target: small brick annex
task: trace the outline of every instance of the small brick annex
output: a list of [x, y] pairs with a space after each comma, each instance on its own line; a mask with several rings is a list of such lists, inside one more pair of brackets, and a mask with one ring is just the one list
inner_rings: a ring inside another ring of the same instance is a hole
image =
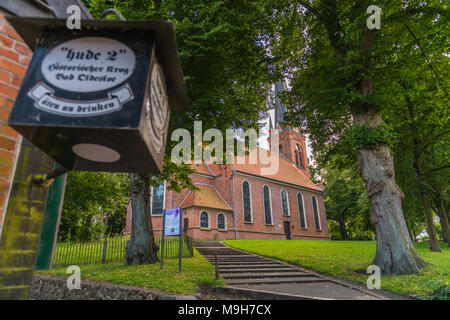
[[[195, 239], [287, 239], [286, 227], [289, 231], [291, 239], [306, 239], [329, 240], [326, 215], [323, 199], [323, 187], [313, 183], [310, 178], [304, 135], [297, 129], [284, 128], [279, 136], [280, 142], [279, 168], [277, 172], [271, 175], [261, 175], [262, 166], [259, 161], [255, 164], [248, 164], [250, 156], [246, 156], [245, 164], [241, 164], [235, 159], [234, 165], [219, 165], [211, 164], [191, 165], [196, 172], [190, 176], [199, 190], [193, 192], [186, 190], [179, 194], [165, 189], [163, 202], [165, 209], [180, 207], [183, 209], [183, 229], [187, 234]], [[251, 221], [244, 221], [243, 186], [244, 182], [248, 183], [250, 190]], [[266, 224], [263, 196], [263, 186], [269, 187], [272, 223]], [[162, 229], [162, 215], [152, 215], [152, 224], [156, 234], [160, 234]], [[304, 227], [301, 227], [298, 193], [303, 201], [302, 206], [306, 221]], [[288, 209], [287, 214], [283, 214], [281, 191], [286, 190]], [[131, 204], [128, 205], [126, 232], [131, 232]], [[225, 228], [218, 229], [218, 214], [223, 214], [225, 218]], [[208, 216], [208, 225], [201, 226], [201, 212], [205, 212]], [[313, 196], [317, 200], [318, 218], [314, 219]], [[287, 150], [287, 155], [281, 151]]]
[[10, 192], [16, 162], [22, 138], [18, 133], [6, 124], [18, 93], [32, 56], [32, 52], [26, 45], [23, 40], [5, 19], [4, 12], [0, 11], [0, 227], [1, 227], [6, 209]]

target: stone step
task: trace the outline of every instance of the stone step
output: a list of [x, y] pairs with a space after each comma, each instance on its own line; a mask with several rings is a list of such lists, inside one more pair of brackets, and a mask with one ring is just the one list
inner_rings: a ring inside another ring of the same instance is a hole
[[226, 247], [225, 245], [219, 242], [213, 241], [198, 241], [193, 243], [194, 247]]
[[225, 280], [228, 279], [249, 279], [268, 278], [275, 279], [286, 278], [309, 277], [311, 277], [311, 275], [307, 273], [295, 272], [264, 272], [260, 273], [255, 272], [252, 272], [248, 273], [242, 273], [222, 274], [222, 276]]
[[[222, 258], [224, 257], [220, 258], [217, 258], [218, 263], [223, 262], [253, 262], [258, 261], [267, 262], [271, 262], [274, 260], [264, 259], [253, 258], [235, 259]], [[212, 262], [212, 263], [216, 261], [214, 258], [207, 258], [208, 261]]]
[[227, 248], [203, 249], [198, 248], [197, 251], [198, 251], [203, 255], [210, 255], [214, 256], [215, 254], [220, 255], [234, 255], [238, 254], [234, 251], [231, 251], [233, 250]]
[[[236, 258], [245, 258], [243, 259], [252, 258], [256, 258], [261, 259], [261, 257], [253, 255], [247, 254], [243, 254], [229, 255], [225, 255], [223, 256], [219, 254], [217, 254], [218, 259], [219, 258], [224, 257], [222, 258], [227, 258], [231, 259]], [[205, 254], [207, 255], [202, 255], [206, 258], [213, 258], [216, 256], [213, 254]]]
[[227, 269], [219, 268], [219, 272], [222, 274], [235, 273], [252, 273], [277, 272], [294, 272], [299, 270], [292, 268], [288, 267], [284, 268], [283, 267], [263, 268], [241, 268], [237, 267], [233, 269]]
[[244, 265], [281, 265], [281, 264], [277, 262], [267, 261], [263, 261], [260, 260], [256, 261], [242, 261], [224, 262], [220, 262], [219, 265], [222, 266]]
[[227, 285], [250, 284], [271, 284], [294, 283], [310, 283], [325, 282], [329, 282], [329, 281], [321, 278], [315, 277], [296, 277], [292, 278], [280, 278], [274, 279], [268, 278], [264, 279], [253, 279], [249, 278], [245, 279], [230, 279], [225, 281]]
[[223, 264], [218, 266], [219, 270], [227, 270], [240, 269], [247, 268], [245, 269], [264, 268], [282, 268], [286, 266], [282, 264], [273, 263], [269, 264], [264, 263], [264, 264], [259, 263], [253, 264], [244, 263], [240, 264], [236, 264], [232, 263], [234, 264]]

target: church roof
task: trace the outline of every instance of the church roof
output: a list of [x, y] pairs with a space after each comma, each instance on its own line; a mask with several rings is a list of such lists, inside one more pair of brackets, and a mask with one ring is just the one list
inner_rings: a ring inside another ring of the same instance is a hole
[[185, 198], [181, 202], [177, 207], [185, 208], [194, 206], [212, 208], [229, 211], [232, 211], [232, 209], [226, 202], [222, 197], [214, 186], [205, 184], [195, 183], [196, 187], [201, 190], [195, 191], [189, 191]]
[[200, 164], [193, 164], [191, 165], [191, 169], [195, 170], [196, 173], [212, 176], [214, 176], [214, 174], [208, 167], [206, 163], [202, 163]]
[[[309, 176], [305, 171], [298, 168], [290, 162], [280, 153], [278, 157], [279, 163], [278, 170], [272, 170], [276, 172], [266, 174], [262, 174], [262, 169], [267, 171], [270, 167], [270, 164], [264, 165], [260, 159], [258, 150], [262, 148], [258, 148], [255, 150], [250, 152], [251, 154], [245, 156], [245, 159], [236, 157], [233, 165], [228, 165], [233, 169], [239, 172], [274, 180], [277, 181], [287, 183], [321, 192], [324, 190], [315, 185], [311, 180]], [[252, 153], [257, 153], [257, 164], [249, 164], [249, 159]], [[209, 167], [218, 175], [220, 171], [220, 165], [210, 164]], [[263, 152], [267, 152], [267, 157], [270, 157], [270, 151], [268, 150], [262, 149]], [[238, 164], [240, 159], [245, 164]]]

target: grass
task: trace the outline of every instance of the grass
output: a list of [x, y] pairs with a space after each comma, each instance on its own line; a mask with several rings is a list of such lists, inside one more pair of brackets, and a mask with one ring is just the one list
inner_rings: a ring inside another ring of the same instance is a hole
[[[55, 253], [53, 261], [53, 266], [65, 266], [75, 264], [79, 265], [86, 264], [102, 263], [104, 240], [98, 240], [96, 241], [81, 243], [74, 243], [70, 242], [62, 243], [58, 242], [55, 249]], [[125, 253], [126, 242], [129, 240], [129, 237], [116, 237], [107, 239], [107, 247], [105, 259], [107, 263], [118, 263], [123, 261]], [[177, 258], [179, 249], [179, 237], [166, 237], [164, 249], [165, 253], [165, 258]], [[182, 253], [184, 257], [189, 257], [191, 254], [185, 239], [183, 239]], [[156, 241], [161, 250], [161, 238], [157, 236]], [[160, 255], [160, 249], [158, 252], [158, 258]]]
[[[182, 259], [182, 273], [178, 273], [178, 259], [165, 259], [164, 262], [163, 270], [160, 270], [160, 263], [148, 265], [132, 266], [126, 266], [122, 263], [84, 265], [80, 266], [81, 272], [81, 280], [87, 280], [103, 283], [108, 283], [133, 286], [149, 289], [154, 289], [167, 292], [181, 294], [195, 294], [199, 285], [206, 284], [213, 286], [225, 285], [222, 279], [215, 280], [215, 276], [214, 267], [203, 257], [195, 250], [194, 257]], [[66, 271], [66, 267], [58, 267], [51, 270], [36, 272], [40, 274], [67, 277]]]
[[[369, 275], [356, 272], [354, 271], [360, 269], [365, 270], [372, 262], [375, 255], [376, 241], [325, 241], [303, 240], [226, 240], [225, 243], [233, 247], [265, 256], [282, 260], [313, 270], [358, 283], [365, 284]], [[438, 281], [448, 282], [450, 267], [450, 248], [445, 244], [441, 245], [442, 253], [430, 252], [428, 243], [415, 243], [414, 245], [418, 253], [429, 265], [425, 268], [421, 269], [419, 273], [414, 275], [382, 275], [381, 282], [381, 289], [401, 294], [414, 294], [425, 297], [432, 293], [431, 283]]]

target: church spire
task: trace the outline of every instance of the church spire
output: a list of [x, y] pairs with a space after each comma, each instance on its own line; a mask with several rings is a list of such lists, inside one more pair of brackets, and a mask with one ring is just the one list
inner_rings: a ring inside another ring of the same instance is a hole
[[287, 110], [286, 105], [282, 104], [280, 99], [279, 94], [287, 90], [287, 87], [286, 82], [283, 78], [275, 83], [275, 106], [276, 104], [275, 111], [275, 126], [276, 128], [281, 127], [281, 123], [282, 123], [284, 119], [284, 115]]

